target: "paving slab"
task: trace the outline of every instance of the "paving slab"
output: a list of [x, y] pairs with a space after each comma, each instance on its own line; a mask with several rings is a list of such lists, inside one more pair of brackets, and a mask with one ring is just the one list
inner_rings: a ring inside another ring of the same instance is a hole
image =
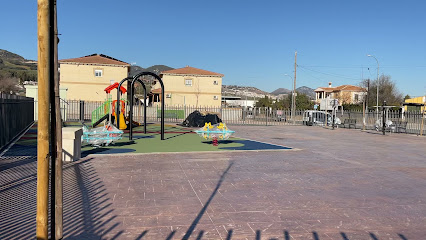
[[[233, 151], [196, 153], [133, 155], [89, 155], [79, 161], [64, 165], [64, 239], [322, 239], [426, 239], [426, 138], [404, 134], [394, 134], [386, 136], [345, 129], [332, 130], [316, 127], [288, 126], [233, 126], [237, 137], [301, 149], [297, 151], [267, 152], [262, 151], [238, 152]], [[24, 142], [18, 143], [0, 158], [1, 187], [0, 192], [0, 239], [24, 239], [33, 238], [35, 234], [35, 219], [36, 165], [34, 153], [24, 146]]]

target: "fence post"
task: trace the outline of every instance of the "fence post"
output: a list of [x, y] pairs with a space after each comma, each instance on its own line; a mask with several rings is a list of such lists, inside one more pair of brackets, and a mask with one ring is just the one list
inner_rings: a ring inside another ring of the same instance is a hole
[[385, 110], [386, 101], [383, 101], [382, 118], [382, 129], [383, 135], [385, 135], [386, 125], [386, 108]]
[[424, 125], [424, 121], [426, 109], [426, 99], [425, 99], [423, 108], [423, 112], [421, 116], [422, 120], [421, 118], [421, 123], [420, 136], [424, 135], [423, 134]]
[[268, 126], [268, 118], [269, 108], [264, 109], [266, 110], [265, 117], [266, 115], [266, 126]]
[[84, 121], [84, 101], [80, 100], [80, 121]]

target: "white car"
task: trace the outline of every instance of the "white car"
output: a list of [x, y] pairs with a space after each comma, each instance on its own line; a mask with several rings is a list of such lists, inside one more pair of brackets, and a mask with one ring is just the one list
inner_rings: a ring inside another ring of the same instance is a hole
[[[318, 125], [324, 125], [324, 123], [327, 115], [327, 125], [332, 125], [332, 115], [323, 111], [312, 110], [308, 110], [304, 112], [303, 117], [303, 125], [309, 125], [307, 126]], [[336, 116], [335, 115], [334, 121], [335, 125], [337, 125], [341, 124], [341, 120]]]

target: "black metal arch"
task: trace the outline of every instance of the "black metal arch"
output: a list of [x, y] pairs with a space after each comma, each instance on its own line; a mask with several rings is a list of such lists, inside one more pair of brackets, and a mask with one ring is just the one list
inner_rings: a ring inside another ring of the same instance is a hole
[[[161, 140], [164, 140], [164, 110], [165, 106], [164, 86], [162, 79], [157, 75], [151, 72], [143, 72], [139, 73], [134, 76], [131, 84], [131, 89], [133, 93], [133, 85], [135, 81], [136, 80], [140, 77], [145, 75], [149, 75], [154, 77], [154, 78], [160, 82], [161, 88], [162, 89], [161, 94]], [[129, 138], [131, 141], [132, 133], [132, 125], [130, 125], [130, 129]], [[130, 120], [129, 118], [131, 124], [132, 121], [132, 114], [130, 114]], [[133, 100], [131, 98], [131, 104]]]
[[[124, 82], [126, 81], [130, 81], [132, 82], [133, 78], [129, 77], [128, 77], [124, 79], [119, 83], [117, 92], [116, 113], [116, 124], [118, 129], [119, 127], [119, 120], [118, 122], [120, 111], [120, 107], [119, 109], [120, 104], [119, 100], [120, 100], [121, 91], [119, 90]], [[147, 93], [145, 84], [139, 79], [136, 80], [141, 84], [144, 90], [144, 132], [146, 135], [146, 99]], [[130, 106], [131, 114], [133, 113], [133, 101], [131, 101], [132, 106], [131, 104]], [[128, 90], [131, 96], [131, 100], [133, 100], [133, 91], [131, 91]], [[133, 88], [134, 84], [133, 84], [131, 90], [133, 90]], [[131, 123], [130, 126], [132, 125]]]

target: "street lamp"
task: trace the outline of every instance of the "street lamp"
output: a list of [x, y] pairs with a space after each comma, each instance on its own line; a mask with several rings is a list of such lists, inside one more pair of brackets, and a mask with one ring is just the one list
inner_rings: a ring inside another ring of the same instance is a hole
[[[291, 119], [293, 122], [294, 125], [294, 117], [293, 119], [295, 108], [295, 88], [294, 83], [293, 84], [293, 88], [291, 100]], [[285, 74], [283, 75], [290, 77], [292, 80], [294, 82], [294, 81], [293, 77], [289, 76], [291, 75]]]
[[367, 57], [372, 57], [376, 60], [378, 68], [377, 66], [377, 84], [376, 89], [377, 87], [376, 103], [376, 120], [378, 120], [378, 112], [379, 96], [379, 63], [376, 57], [372, 55], [368, 54]]

